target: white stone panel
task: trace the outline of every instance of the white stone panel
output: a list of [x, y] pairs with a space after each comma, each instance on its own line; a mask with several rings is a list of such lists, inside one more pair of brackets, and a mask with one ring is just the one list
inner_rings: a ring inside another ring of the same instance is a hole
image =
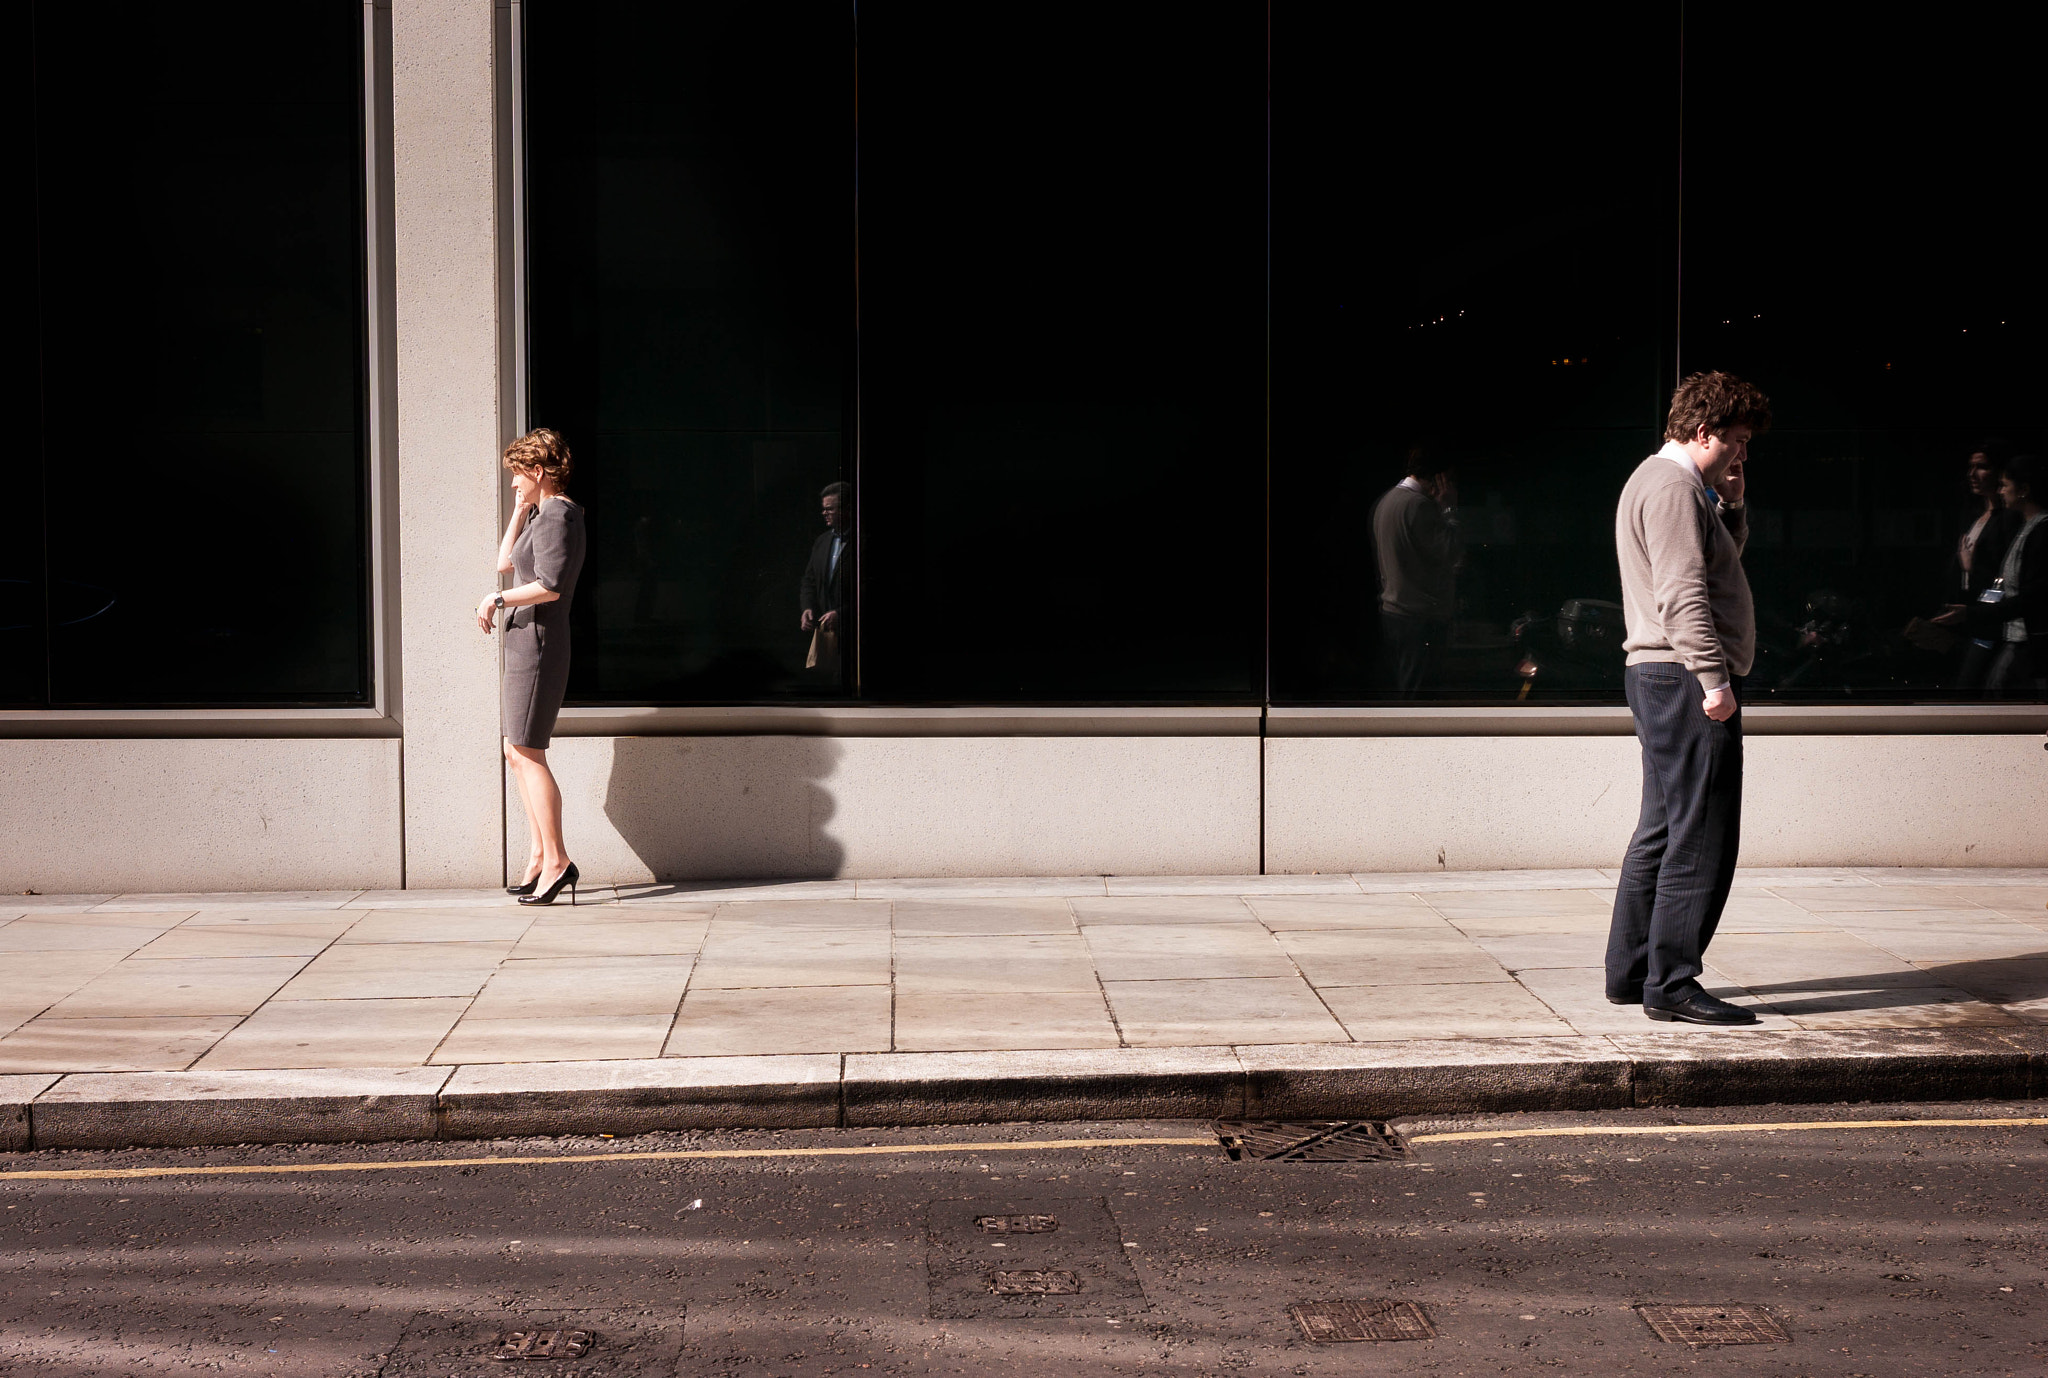
[[[1256, 873], [1259, 859], [1258, 741], [1254, 738], [1070, 737], [840, 738], [786, 737], [557, 738], [548, 755], [563, 790], [569, 851], [591, 881], [820, 876], [854, 877]], [[526, 826], [515, 797], [507, 800], [509, 851], [516, 869], [527, 850]]]
[[[1632, 831], [1640, 801], [1639, 748], [1629, 737], [1459, 737], [1309, 738], [1270, 738], [1266, 744], [1267, 869], [1272, 872], [1397, 871], [1617, 866]], [[2048, 755], [2034, 735], [1937, 736], [1751, 736], [1746, 740], [1744, 866], [2030, 866], [2048, 861]]]
[[395, 738], [315, 739], [0, 740], [0, 793], [8, 815], [0, 834], [0, 892], [82, 893], [332, 890], [398, 886], [401, 873], [400, 744]]

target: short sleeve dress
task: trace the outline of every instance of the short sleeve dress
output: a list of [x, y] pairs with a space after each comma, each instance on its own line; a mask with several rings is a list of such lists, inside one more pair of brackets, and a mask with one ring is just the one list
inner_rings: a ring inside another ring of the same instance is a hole
[[511, 551], [516, 583], [538, 582], [559, 594], [558, 600], [509, 610], [504, 633], [504, 669], [501, 704], [503, 736], [514, 745], [536, 749], [548, 747], [566, 690], [570, 664], [570, 616], [572, 600], [586, 551], [586, 523], [583, 508], [563, 497], [545, 499], [523, 527]]

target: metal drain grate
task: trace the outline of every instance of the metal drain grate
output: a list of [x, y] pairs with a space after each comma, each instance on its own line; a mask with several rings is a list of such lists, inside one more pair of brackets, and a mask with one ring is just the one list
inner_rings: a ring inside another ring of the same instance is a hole
[[1010, 1296], [1063, 1295], [1078, 1294], [1081, 1290], [1078, 1276], [1075, 1272], [1059, 1270], [1013, 1270], [993, 1272], [989, 1289], [997, 1295]]
[[1763, 1307], [1740, 1305], [1718, 1306], [1684, 1306], [1642, 1305], [1634, 1308], [1661, 1340], [1697, 1347], [1746, 1344], [1782, 1344], [1790, 1342], [1790, 1336], [1776, 1319]]
[[1419, 1304], [1389, 1300], [1366, 1300], [1303, 1304], [1290, 1307], [1289, 1312], [1308, 1340], [1317, 1342], [1428, 1340], [1435, 1337], [1434, 1327]]
[[1055, 1232], [1058, 1228], [1058, 1222], [1054, 1216], [1046, 1214], [1007, 1214], [1003, 1215], [983, 1215], [975, 1217], [975, 1223], [978, 1230], [984, 1233], [1015, 1234], [1034, 1234]]
[[587, 1353], [595, 1338], [591, 1331], [580, 1329], [535, 1329], [508, 1331], [499, 1336], [496, 1349], [489, 1355], [493, 1361], [577, 1359]]
[[1302, 1121], [1254, 1121], [1220, 1120], [1215, 1124], [1220, 1143], [1233, 1161], [1353, 1162], [1405, 1158], [1408, 1148], [1383, 1122], [1322, 1120]]

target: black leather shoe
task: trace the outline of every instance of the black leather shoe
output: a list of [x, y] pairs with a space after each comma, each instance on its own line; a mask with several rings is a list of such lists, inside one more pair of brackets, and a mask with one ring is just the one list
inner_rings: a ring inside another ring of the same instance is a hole
[[1610, 992], [1605, 996], [1609, 1003], [1617, 1005], [1641, 1005], [1643, 1001], [1643, 992], [1641, 987], [1635, 987], [1631, 993], [1623, 995], [1617, 995]]
[[1759, 1018], [1750, 1011], [1702, 992], [1697, 992], [1678, 1004], [1666, 1006], [1645, 1004], [1644, 1011], [1649, 1019], [1664, 1022], [1683, 1022], [1715, 1026], [1743, 1026], [1756, 1024]]

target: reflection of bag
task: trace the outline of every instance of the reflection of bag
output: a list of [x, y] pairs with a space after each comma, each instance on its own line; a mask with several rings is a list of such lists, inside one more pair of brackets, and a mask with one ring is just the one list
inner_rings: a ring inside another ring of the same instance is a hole
[[1961, 639], [1959, 634], [1948, 628], [1915, 616], [1907, 623], [1902, 634], [1905, 641], [1919, 649], [1945, 655], [1951, 652]]
[[815, 626], [805, 665], [806, 669], [816, 669], [822, 661], [829, 662], [837, 659], [837, 632], [835, 627], [820, 621]]

